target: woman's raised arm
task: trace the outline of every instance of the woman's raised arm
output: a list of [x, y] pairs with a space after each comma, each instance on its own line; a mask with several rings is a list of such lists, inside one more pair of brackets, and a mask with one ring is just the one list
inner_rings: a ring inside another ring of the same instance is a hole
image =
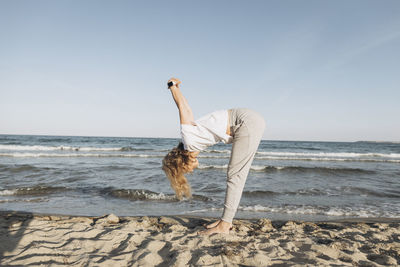
[[179, 86], [181, 82], [177, 79], [175, 78], [171, 78], [168, 82], [168, 83], [172, 82], [175, 83], [171, 86], [169, 86], [170, 91], [177, 106], [179, 111], [180, 120], [180, 124], [194, 124], [194, 118], [192, 110], [188, 103], [186, 99], [181, 92]]

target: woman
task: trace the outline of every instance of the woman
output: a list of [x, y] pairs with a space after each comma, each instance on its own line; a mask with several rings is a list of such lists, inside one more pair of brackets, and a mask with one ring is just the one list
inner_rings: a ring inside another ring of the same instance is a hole
[[228, 233], [232, 226], [232, 221], [237, 210], [248, 173], [265, 128], [265, 123], [263, 118], [257, 113], [248, 109], [238, 109], [222, 110], [211, 113], [195, 121], [192, 111], [186, 99], [182, 94], [179, 87], [181, 83], [177, 78], [171, 78], [168, 82], [168, 87], [178, 108], [180, 120], [182, 141], [179, 145], [168, 153], [163, 160], [163, 169], [170, 181], [172, 187], [175, 191], [178, 198], [181, 199], [184, 195], [189, 198], [191, 195], [190, 187], [184, 174], [191, 172], [198, 166], [197, 155], [204, 149], [219, 142], [232, 143], [232, 149], [227, 172], [227, 185], [223, 215], [220, 220], [206, 226], [207, 230], [201, 232], [199, 234]]

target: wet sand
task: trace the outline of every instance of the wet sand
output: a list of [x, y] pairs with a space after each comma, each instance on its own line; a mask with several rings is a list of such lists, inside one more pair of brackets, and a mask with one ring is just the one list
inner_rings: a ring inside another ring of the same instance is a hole
[[199, 236], [196, 232], [203, 229], [202, 224], [214, 221], [209, 218], [186, 217], [181, 216], [143, 217], [119, 217], [114, 216], [92, 217], [35, 214], [6, 211], [1, 211], [0, 216], [0, 266], [40, 265], [107, 266], [281, 266], [395, 266], [400, 265], [400, 219], [374, 219], [327, 222], [274, 221], [266, 219], [254, 220], [235, 220], [233, 229], [229, 235], [217, 234], [209, 236]]

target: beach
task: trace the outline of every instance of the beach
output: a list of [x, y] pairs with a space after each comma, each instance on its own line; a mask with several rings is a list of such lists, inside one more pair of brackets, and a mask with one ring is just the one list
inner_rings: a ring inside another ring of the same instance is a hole
[[400, 219], [361, 219], [345, 221], [321, 222], [286, 221], [272, 221], [268, 219], [242, 220], [234, 220], [234, 227], [229, 235], [219, 234], [208, 236], [201, 236], [196, 233], [204, 228], [203, 224], [211, 222], [212, 218], [177, 216], [161, 216], [119, 217], [112, 214], [97, 217], [37, 214], [8, 211], [1, 211], [0, 216], [1, 241], [0, 246], [0, 266], [19, 266], [23, 265], [44, 266], [66, 265], [73, 266], [396, 266], [400, 264]]

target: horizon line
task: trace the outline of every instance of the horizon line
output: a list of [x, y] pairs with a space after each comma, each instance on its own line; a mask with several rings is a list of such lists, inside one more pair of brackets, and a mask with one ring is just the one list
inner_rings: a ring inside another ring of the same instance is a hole
[[[178, 137], [152, 137], [146, 136], [148, 137], [138, 136], [104, 136], [98, 135], [100, 136], [90, 135], [62, 135], [40, 134], [6, 134], [0, 133], [0, 136], [4, 135], [17, 136], [35, 136], [58, 137], [81, 137], [104, 138], [130, 138], [153, 139], [182, 139]], [[372, 143], [399, 143], [400, 145], [400, 141], [374, 140], [366, 140], [346, 141], [324, 140], [293, 140], [273, 139], [261, 139], [261, 141], [265, 141], [288, 142], [324, 142], [347, 143], [367, 142]]]

